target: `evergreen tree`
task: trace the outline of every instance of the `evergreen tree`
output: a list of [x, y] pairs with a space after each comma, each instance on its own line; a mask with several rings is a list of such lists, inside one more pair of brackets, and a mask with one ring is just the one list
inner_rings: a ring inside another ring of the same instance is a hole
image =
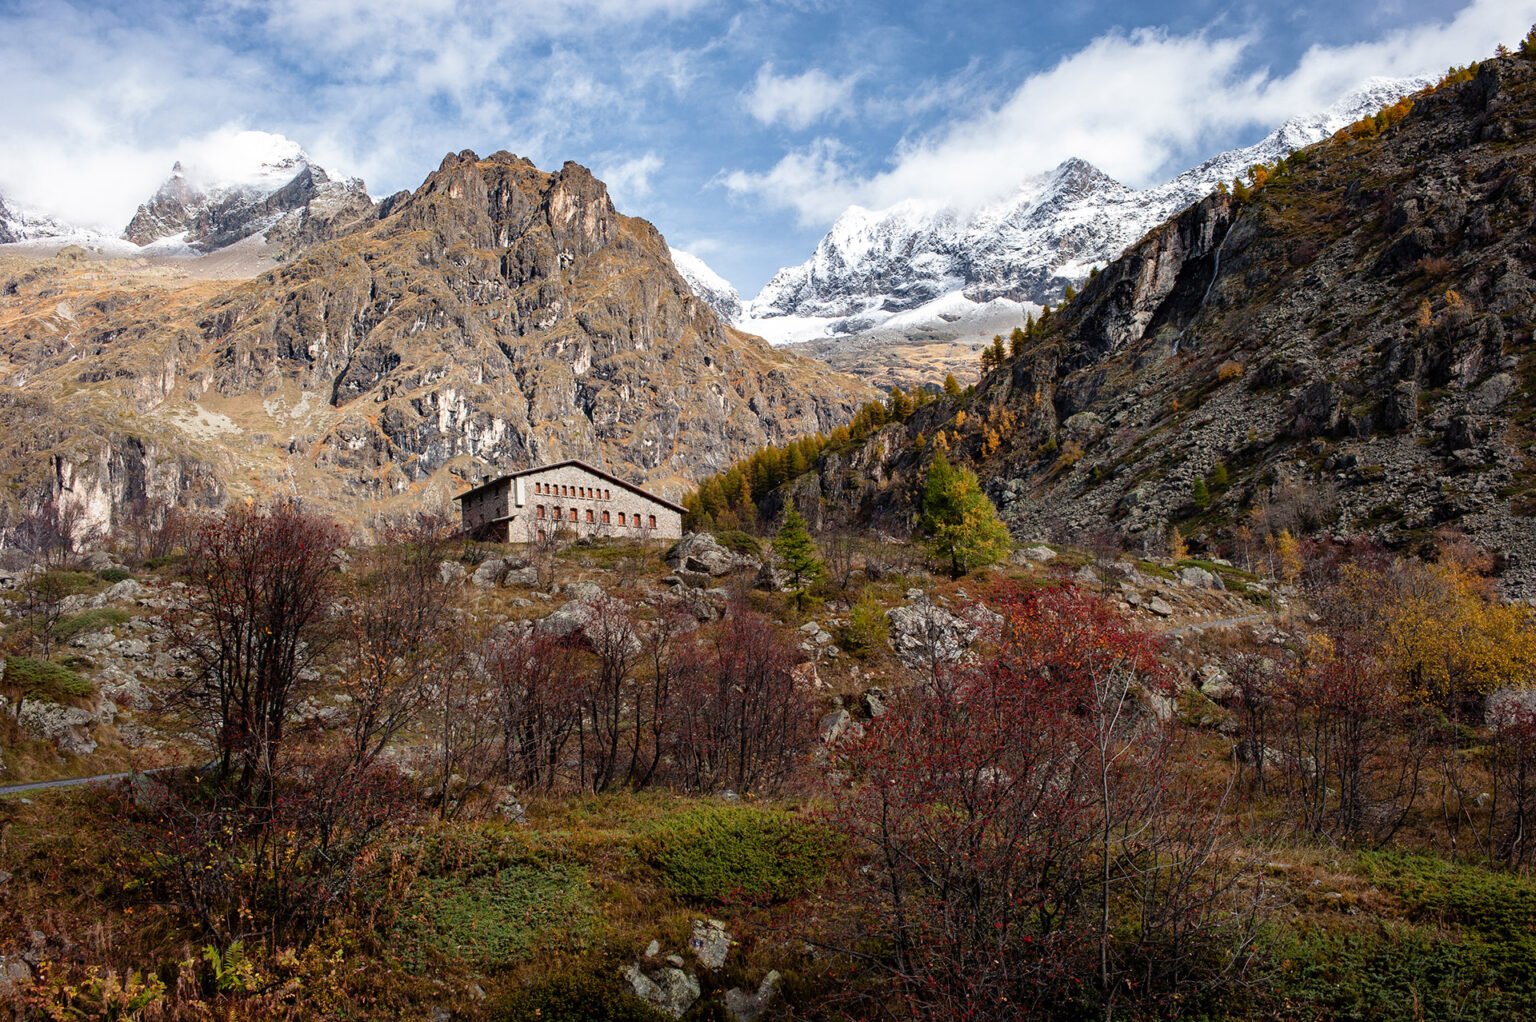
[[1004, 365], [1007, 359], [1007, 353], [1001, 335], [995, 335], [991, 348], [994, 366], [1000, 367]]
[[1226, 490], [1230, 484], [1229, 470], [1224, 462], [1217, 462], [1212, 468], [1209, 479], [1210, 488], [1218, 492]]
[[1016, 327], [1011, 331], [1010, 338], [1010, 345], [1009, 352], [1011, 357], [1016, 358], [1022, 355], [1026, 338], [1026, 334], [1024, 329], [1020, 327]]
[[950, 373], [946, 377], [943, 384], [944, 393], [948, 396], [953, 397], [961, 396], [962, 390], [954, 374]]
[[779, 530], [773, 541], [773, 547], [792, 576], [792, 591], [798, 605], [803, 607], [807, 589], [825, 575], [825, 567], [818, 555], [816, 547], [804, 520], [795, 507], [792, 499], [787, 501]]
[[1196, 507], [1203, 510], [1209, 507], [1211, 497], [1208, 485], [1203, 476], [1195, 479], [1192, 490], [1192, 500]]
[[929, 539], [929, 550], [935, 558], [948, 562], [952, 577], [957, 578], [978, 567], [997, 562], [1007, 556], [1012, 547], [1011, 537], [991, 502], [981, 490], [976, 474], [965, 467], [953, 467], [942, 452], [935, 456], [928, 473], [919, 528]]

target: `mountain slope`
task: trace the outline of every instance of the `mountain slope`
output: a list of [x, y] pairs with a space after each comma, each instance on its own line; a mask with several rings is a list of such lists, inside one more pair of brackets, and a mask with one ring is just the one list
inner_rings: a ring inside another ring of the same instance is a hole
[[111, 264], [37, 265], [11, 276], [0, 310], [0, 373], [20, 397], [52, 406], [5, 440], [4, 461], [13, 487], [33, 501], [54, 491], [89, 505], [99, 520], [146, 492], [192, 500], [291, 490], [357, 521], [380, 507], [438, 502], [480, 473], [576, 455], [671, 493], [755, 447], [825, 428], [848, 416], [869, 391], [820, 365], [779, 353], [725, 326], [678, 275], [654, 226], [616, 213], [602, 184], [575, 163], [549, 174], [507, 152], [481, 158], [468, 151], [448, 157], [417, 191], [387, 200], [376, 223], [310, 247], [274, 272], [235, 286], [152, 276], [113, 279]]
[[1373, 79], [1320, 114], [1293, 119], [1256, 144], [1219, 155], [1159, 186], [1138, 191], [1120, 184], [1083, 160], [1069, 159], [1050, 172], [1024, 180], [1015, 194], [968, 215], [952, 208], [932, 209], [911, 201], [879, 212], [853, 206], [838, 219], [806, 263], [779, 271], [749, 304], [743, 325], [779, 343], [819, 336], [852, 334], [879, 328], [920, 328], [949, 323], [963, 331], [972, 320], [983, 334], [994, 328], [1001, 312], [1021, 323], [1026, 311], [1059, 299], [1067, 284], [1081, 284], [1092, 267], [1109, 261], [1166, 218], [1257, 164], [1270, 162], [1298, 148], [1323, 140], [1340, 128], [1429, 83], [1428, 79]]
[[733, 286], [698, 257], [685, 251], [669, 248], [669, 253], [678, 272], [688, 284], [694, 293], [708, 304], [728, 323], [736, 322], [743, 315], [743, 305], [739, 294]]
[[922, 409], [906, 426], [803, 486], [802, 503], [825, 494], [844, 507], [849, 480], [882, 479], [884, 485], [860, 484], [860, 503], [891, 523], [909, 522], [919, 476], [935, 445], [975, 464], [1020, 536], [1117, 528], [1131, 543], [1158, 542], [1172, 523], [1206, 547], [1239, 551], [1255, 529], [1368, 535], [1393, 545], [1431, 544], [1441, 527], [1456, 527], [1499, 556], [1504, 586], [1514, 595], [1536, 595], [1536, 252], [1528, 240], [1536, 207], [1536, 64], [1511, 56], [1490, 61], [1417, 99], [1407, 117], [1379, 132], [1369, 124], [1299, 153], [1250, 198], [1214, 194], [1148, 234], [1104, 271], [965, 401], [943, 401]]

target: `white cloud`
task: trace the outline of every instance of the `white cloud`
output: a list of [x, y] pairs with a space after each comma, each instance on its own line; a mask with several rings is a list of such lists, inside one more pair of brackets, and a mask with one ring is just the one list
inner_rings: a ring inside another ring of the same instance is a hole
[[641, 156], [624, 160], [615, 164], [605, 164], [597, 169], [597, 176], [605, 182], [616, 206], [622, 212], [631, 212], [629, 208], [638, 200], [650, 194], [652, 187], [651, 177], [663, 167], [664, 161], [654, 153], [648, 152]]
[[1151, 29], [1106, 34], [1047, 70], [1030, 76], [1001, 102], [926, 137], [907, 141], [893, 153], [883, 171], [861, 171], [836, 141], [825, 137], [786, 154], [767, 171], [733, 170], [717, 178], [731, 192], [795, 211], [803, 225], [825, 224], [852, 203], [881, 209], [909, 199], [932, 204], [979, 203], [1011, 192], [1024, 177], [1051, 169], [1069, 156], [1082, 157], [1128, 185], [1148, 185], [1209, 153], [1209, 143], [1322, 108], [1372, 75], [1404, 76], [1436, 71], [1486, 55], [1501, 41], [1513, 42], [1536, 17], [1536, 0], [1475, 0], [1450, 20], [1399, 29], [1376, 41], [1341, 47], [1314, 47], [1287, 73], [1245, 70], [1254, 40], [1246, 37], [1178, 36]]
[[812, 69], [796, 76], [780, 76], [774, 73], [772, 64], [764, 64], [758, 71], [753, 86], [744, 98], [747, 109], [756, 120], [767, 125], [780, 123], [797, 130], [803, 130], [817, 121], [846, 111], [851, 99], [857, 75], [835, 78], [818, 69]]
[[[174, 160], [191, 158], [214, 133], [251, 128], [282, 133], [300, 142], [323, 167], [363, 176], [377, 192], [416, 184], [443, 153], [466, 147], [508, 148], [540, 161], [558, 162], [605, 129], [605, 120], [633, 115], [642, 101], [621, 83], [628, 70], [613, 59], [612, 37], [629, 37], [645, 19], [681, 17], [713, 0], [221, 0], [175, 0], [126, 11], [85, 0], [21, 0], [0, 19], [0, 94], [14, 99], [0, 125], [0, 190], [11, 203], [115, 233], [166, 177]], [[604, 46], [608, 64], [593, 61], [596, 46]]]

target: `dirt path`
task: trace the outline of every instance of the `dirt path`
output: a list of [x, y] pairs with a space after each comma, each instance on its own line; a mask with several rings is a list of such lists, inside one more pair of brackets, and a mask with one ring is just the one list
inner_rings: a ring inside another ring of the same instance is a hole
[[80, 777], [0, 785], [0, 797], [59, 788], [65, 788], [96, 784], [103, 784], [136, 777], [153, 775], [168, 770], [184, 769], [179, 766], [164, 766], [145, 770], [103, 774]]

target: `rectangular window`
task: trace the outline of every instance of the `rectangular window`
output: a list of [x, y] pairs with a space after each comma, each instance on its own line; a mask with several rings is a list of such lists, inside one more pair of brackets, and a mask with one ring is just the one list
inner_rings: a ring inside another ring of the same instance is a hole
[[546, 516], [546, 509], [544, 505], [538, 505], [536, 509], [536, 517], [543, 520]]
[[648, 528], [652, 529], [656, 529], [656, 519], [655, 515], [650, 515], [648, 519]]
[[624, 526], [627, 524], [626, 519], [626, 512], [619, 512], [618, 517], [618, 523], [620, 526]]
[[590, 524], [594, 522], [594, 511], [590, 508], [585, 511], [585, 519], [586, 523]]
[[571, 508], [569, 512], [569, 521], [574, 522], [578, 521], [578, 513], [576, 508]]
[[604, 510], [602, 513], [602, 523], [606, 525], [611, 523], [611, 516], [609, 510]]

